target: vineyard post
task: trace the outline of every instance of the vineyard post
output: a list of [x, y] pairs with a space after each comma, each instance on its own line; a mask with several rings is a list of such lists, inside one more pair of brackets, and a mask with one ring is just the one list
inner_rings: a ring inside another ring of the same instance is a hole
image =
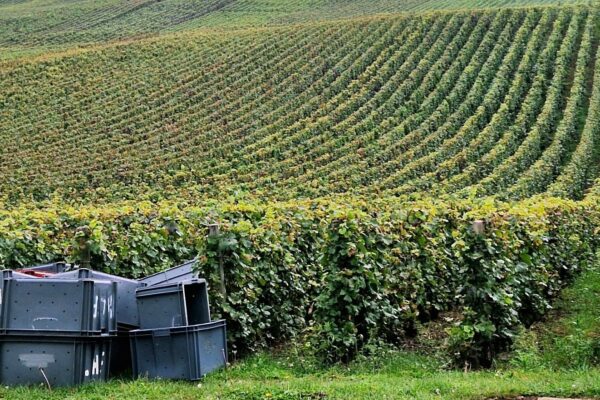
[[478, 235], [483, 235], [485, 231], [485, 222], [481, 220], [476, 220], [472, 222], [471, 228], [474, 233]]
[[90, 236], [91, 234], [89, 226], [82, 226], [76, 229], [77, 247], [77, 262], [79, 262], [82, 268], [91, 268], [91, 255]]
[[[224, 302], [226, 301], [226, 292], [225, 277], [223, 263], [223, 259], [221, 251], [220, 246], [218, 246], [219, 271], [220, 279], [220, 289], [222, 297]], [[220, 228], [218, 223], [214, 223], [209, 225], [209, 236], [218, 236], [220, 232]]]

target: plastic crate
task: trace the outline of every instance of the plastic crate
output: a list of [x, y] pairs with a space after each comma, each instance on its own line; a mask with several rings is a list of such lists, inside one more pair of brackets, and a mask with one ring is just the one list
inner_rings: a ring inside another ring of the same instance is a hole
[[4, 333], [21, 334], [34, 334], [38, 331], [55, 331], [63, 334], [82, 335], [105, 335], [113, 333], [116, 329], [115, 303], [117, 286], [114, 282], [83, 279], [79, 280], [41, 279], [29, 279], [13, 278], [4, 280], [4, 286], [2, 296], [0, 326]]
[[198, 278], [197, 272], [193, 271], [193, 267], [196, 263], [196, 259], [167, 270], [149, 276], [139, 280], [139, 281], [147, 286], [159, 285], [184, 281]]
[[142, 329], [150, 329], [183, 326], [202, 324], [210, 322], [210, 315], [206, 280], [200, 279], [195, 279], [188, 281], [148, 287], [138, 289], [136, 294], [140, 327]]
[[226, 322], [222, 320], [204, 324], [185, 327], [148, 330], [135, 330], [130, 333], [134, 377], [142, 377], [187, 380], [198, 380], [210, 372], [225, 366], [227, 362], [226, 329]]
[[70, 337], [66, 336], [24, 336], [2, 335], [0, 339], [0, 382], [4, 385], [36, 385], [49, 383], [52, 387], [57, 386], [71, 386], [94, 381], [102, 381], [107, 379], [111, 350], [111, 342], [109, 338]]
[[137, 280], [128, 279], [117, 276], [88, 269], [79, 269], [58, 274], [53, 277], [55, 279], [91, 279], [115, 282], [117, 285], [117, 292], [116, 311], [117, 323], [127, 329], [131, 329], [139, 327], [138, 311], [136, 301], [136, 290], [145, 285]]

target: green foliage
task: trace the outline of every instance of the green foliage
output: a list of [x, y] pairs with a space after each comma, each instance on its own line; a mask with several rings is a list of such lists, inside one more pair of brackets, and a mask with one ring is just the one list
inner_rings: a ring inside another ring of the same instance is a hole
[[400, 316], [387, 295], [386, 278], [390, 274], [389, 266], [385, 261], [386, 250], [391, 244], [391, 238], [379, 230], [376, 221], [356, 211], [350, 210], [335, 213], [326, 229], [322, 262], [324, 273], [320, 290], [316, 302], [315, 322], [317, 326], [316, 345], [317, 352], [323, 352], [333, 361], [352, 359], [373, 338], [377, 338], [379, 333], [392, 328], [397, 322], [401, 322]]
[[[220, 199], [225, 195], [245, 192], [266, 200], [322, 197], [335, 193], [416, 197], [432, 192], [467, 197], [495, 195], [505, 199], [525, 198], [547, 191], [558, 196], [582, 198], [596, 177], [597, 87], [598, 8], [586, 6], [565, 6], [358, 17], [348, 20], [218, 32], [204, 30], [87, 49], [73, 49], [60, 54], [16, 60], [0, 64], [0, 190], [7, 207], [56, 198], [70, 204], [129, 200]], [[185, 7], [180, 0], [146, 4], [135, 11]], [[383, 10], [402, 3], [382, 1]], [[98, 6], [106, 7], [115, 0], [103, 0]], [[31, 2], [9, 6], [16, 9]]]
[[[599, 241], [599, 184], [593, 183], [598, 171], [598, 8], [591, 6], [523, 8], [359, 17], [344, 21], [287, 24], [383, 12], [463, 8], [483, 3], [467, 0], [339, 2], [288, 0], [281, 2], [210, 0], [199, 4], [177, 0], [125, 3], [115, 0], [52, 3], [39, 11], [32, 2], [0, 2], [0, 46], [12, 48], [89, 43], [201, 26], [279, 25], [262, 29], [204, 30], [8, 61], [0, 65], [0, 266], [10, 268], [63, 259], [133, 278], [146, 275], [198, 256], [197, 268], [210, 282], [214, 316], [228, 319], [233, 356], [291, 340], [328, 362], [349, 361], [375, 348], [399, 344], [418, 333], [418, 325], [451, 310], [461, 316], [450, 330], [450, 348], [457, 362], [486, 367], [511, 344], [520, 326], [530, 326], [550, 309], [550, 300], [589, 262]], [[580, 200], [592, 186], [589, 197], [579, 203], [542, 196], [515, 204], [477, 198], [526, 199], [541, 192]], [[220, 232], [208, 235], [212, 224], [219, 224]]]
[[[418, 0], [372, 0], [367, 3], [355, 0], [333, 3], [322, 0], [280, 0], [276, 2], [269, 0], [160, 0], [147, 0], [136, 2], [121, 0], [84, 0], [79, 2], [61, 1], [34, 2], [30, 1], [0, 1], [0, 47], [21, 51], [25, 49], [72, 46], [145, 37], [158, 34], [200, 28], [223, 29], [235, 29], [268, 25], [278, 25], [388, 13], [481, 8], [481, 2], [474, 0], [432, 0], [425, 2]], [[505, 1], [495, 0], [484, 3], [484, 8], [520, 6], [571, 4], [588, 4], [587, 0], [513, 0]]]
[[[302, 210], [286, 209], [279, 210], [275, 213], [267, 208], [242, 206], [229, 209], [218, 216], [222, 231], [219, 235], [209, 237], [197, 248], [200, 253], [199, 266], [203, 276], [209, 277], [212, 284], [214, 301], [220, 305], [217, 311], [219, 317], [227, 319], [235, 352], [239, 346], [244, 351], [283, 341], [299, 333], [310, 317], [309, 305], [314, 295], [322, 269], [318, 261], [321, 239], [317, 220], [310, 219]], [[221, 266], [224, 270], [227, 297], [224, 302], [221, 290], [220, 271]]]
[[596, 84], [600, 81], [600, 52], [597, 51], [595, 60], [591, 60], [591, 68], [595, 71], [593, 78], [590, 98], [589, 99], [589, 108], [579, 143], [564, 171], [548, 190], [549, 194], [555, 196], [576, 198], [576, 199], [584, 197], [585, 189], [592, 184], [592, 180], [594, 175], [597, 171], [600, 155], [600, 147], [598, 144], [598, 132], [600, 132], [600, 84]]
[[[134, 277], [154, 272], [199, 254], [198, 271], [209, 280], [215, 316], [228, 319], [233, 350], [241, 353], [294, 338], [306, 338], [318, 356], [330, 361], [351, 360], [371, 343], [385, 342], [396, 344], [416, 333], [417, 322], [435, 319], [440, 311], [457, 310], [463, 317], [451, 335], [457, 358], [487, 366], [498, 352], [507, 348], [520, 324], [530, 325], [550, 308], [550, 301], [592, 257], [597, 241], [600, 217], [597, 199], [576, 203], [563, 200], [541, 199], [515, 204], [463, 201], [424, 201], [406, 204], [392, 198], [367, 201], [356, 198], [263, 204], [257, 203], [218, 204], [196, 207], [170, 203], [111, 206], [103, 208], [60, 208], [41, 211], [22, 209], [0, 213], [0, 261], [3, 267], [14, 267], [64, 258], [75, 260], [87, 257], [94, 268]], [[475, 219], [484, 221], [484, 231], [476, 234], [470, 226]], [[209, 237], [207, 223], [220, 223], [220, 233]], [[220, 268], [224, 269], [226, 298], [221, 291]]]

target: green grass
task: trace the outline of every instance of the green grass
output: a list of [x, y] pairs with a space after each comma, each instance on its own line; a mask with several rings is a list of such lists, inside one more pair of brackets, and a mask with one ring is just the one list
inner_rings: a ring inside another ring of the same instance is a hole
[[571, 287], [564, 291], [557, 303], [557, 310], [544, 322], [523, 333], [517, 342], [516, 349], [508, 361], [502, 362], [495, 370], [470, 372], [448, 369], [448, 362], [442, 354], [423, 355], [412, 352], [383, 351], [375, 357], [366, 357], [348, 366], [320, 367], [309, 359], [304, 358], [291, 351], [257, 355], [234, 364], [227, 370], [212, 374], [200, 383], [140, 380], [136, 381], [118, 381], [75, 388], [49, 391], [43, 388], [0, 388], [0, 398], [21, 399], [159, 399], [163, 398], [180, 399], [204, 398], [213, 399], [483, 399], [495, 396], [535, 395], [600, 397], [600, 296], [600, 264], [583, 273]]
[[516, 367], [531, 369], [554, 369], [577, 368], [583, 370], [600, 366], [600, 265], [597, 264], [594, 268], [584, 274], [570, 287], [564, 291], [557, 305], [557, 310], [549, 314], [546, 322], [538, 324], [521, 336], [516, 345], [515, 356], [512, 362]]
[[407, 359], [400, 355], [392, 358], [388, 367], [378, 371], [358, 370], [343, 371], [337, 368], [309, 374], [298, 373], [293, 367], [286, 366], [269, 356], [258, 356], [235, 366], [228, 371], [212, 375], [201, 383], [190, 383], [140, 380], [135, 382], [127, 381], [116, 381], [102, 385], [91, 385], [74, 389], [62, 389], [49, 392], [42, 388], [0, 389], [0, 396], [13, 399], [98, 399], [103, 398], [154, 399], [164, 398], [181, 399], [201, 398], [252, 399], [317, 399], [321, 398], [334, 399], [481, 399], [492, 396], [533, 395], [576, 396], [600, 396], [600, 370], [538, 371], [507, 370], [464, 373], [460, 371], [436, 371], [423, 362], [412, 365], [408, 361], [414, 361], [414, 356]]

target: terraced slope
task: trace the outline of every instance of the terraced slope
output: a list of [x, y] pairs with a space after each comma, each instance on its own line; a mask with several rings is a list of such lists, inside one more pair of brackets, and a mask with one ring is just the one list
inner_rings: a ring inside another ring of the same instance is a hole
[[555, 4], [588, 4], [589, 0], [485, 0], [337, 0], [333, 1], [321, 0], [84, 0], [75, 2], [62, 0], [0, 0], [0, 48], [10, 49], [14, 46], [28, 48], [40, 46], [50, 47], [101, 42], [149, 35], [164, 32], [202, 27], [238, 28], [252, 26], [275, 25], [329, 19], [335, 19], [384, 13], [410, 12], [449, 9]]
[[588, 7], [560, 7], [377, 17], [226, 33], [192, 33], [87, 51], [50, 59], [25, 61], [0, 69], [0, 190], [15, 198], [97, 190], [96, 196], [133, 196], [190, 191], [198, 195], [218, 197], [225, 190], [242, 189], [282, 198], [347, 193], [399, 195], [417, 192], [521, 198], [544, 192], [577, 198], [583, 196], [597, 174], [600, 100], [598, 56], [599, 11]]

